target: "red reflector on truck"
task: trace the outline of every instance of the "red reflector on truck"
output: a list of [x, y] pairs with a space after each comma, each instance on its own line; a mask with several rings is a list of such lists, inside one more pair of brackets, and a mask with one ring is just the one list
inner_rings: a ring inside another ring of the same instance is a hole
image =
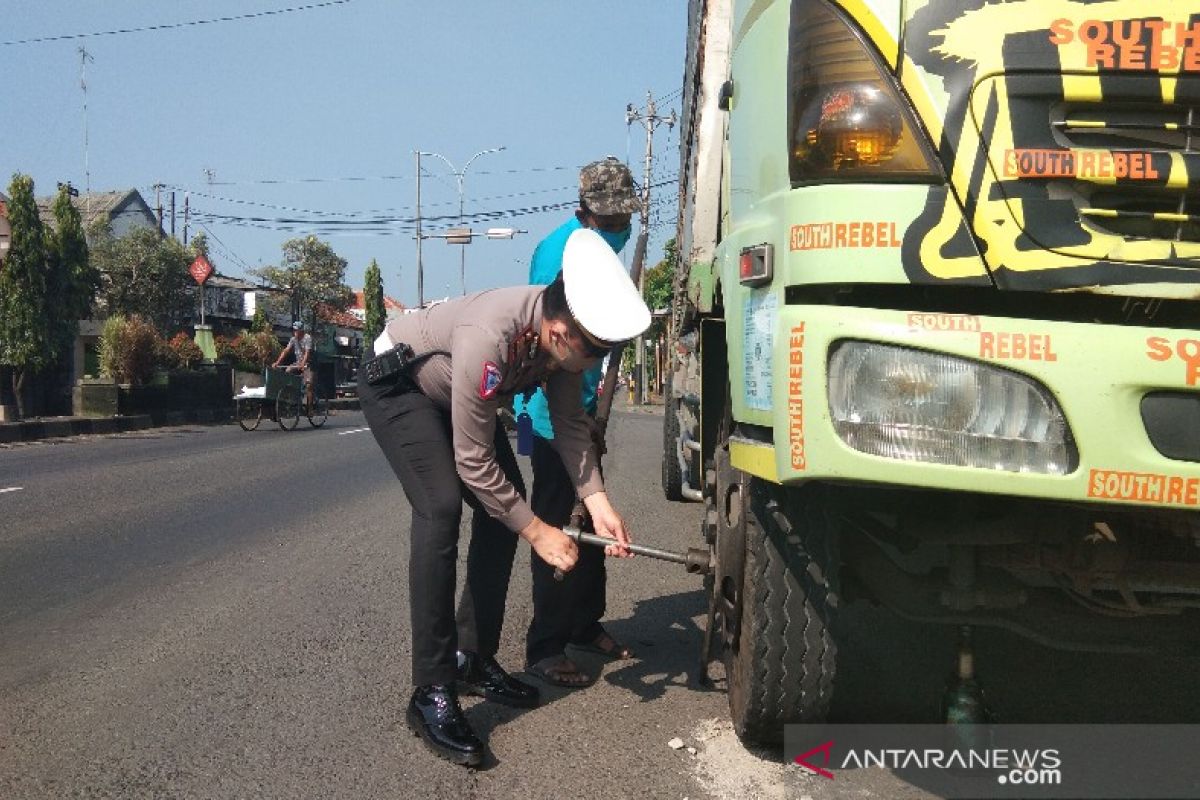
[[770, 282], [773, 275], [773, 247], [769, 244], [762, 244], [746, 248], [740, 253], [739, 270], [740, 283], [749, 286], [759, 286]]

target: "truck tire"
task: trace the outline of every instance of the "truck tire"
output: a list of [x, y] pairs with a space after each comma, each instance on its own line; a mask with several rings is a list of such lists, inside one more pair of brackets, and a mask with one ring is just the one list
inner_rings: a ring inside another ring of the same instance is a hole
[[785, 724], [824, 722], [832, 697], [836, 663], [836, 645], [829, 630], [837, 603], [834, 544], [831, 523], [811, 491], [789, 490], [750, 476], [746, 515], [746, 548], [740, 629], [735, 647], [725, 650], [730, 712], [738, 736], [747, 744], [775, 744], [781, 741]]
[[678, 405], [673, 396], [671, 377], [668, 375], [664, 394], [666, 398], [663, 427], [663, 448], [661, 470], [661, 482], [665, 498], [670, 501], [683, 501], [682, 489], [683, 481], [680, 459], [681, 455], [680, 427]]

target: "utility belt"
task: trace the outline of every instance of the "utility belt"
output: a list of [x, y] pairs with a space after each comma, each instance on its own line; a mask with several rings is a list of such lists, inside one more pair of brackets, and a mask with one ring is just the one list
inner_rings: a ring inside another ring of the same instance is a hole
[[432, 356], [441, 354], [448, 355], [445, 351], [432, 351], [417, 356], [407, 343], [394, 343], [385, 330], [376, 340], [374, 344], [375, 356], [364, 361], [361, 366], [362, 373], [369, 386], [396, 386], [404, 392], [419, 391], [419, 387], [411, 375], [411, 370]]

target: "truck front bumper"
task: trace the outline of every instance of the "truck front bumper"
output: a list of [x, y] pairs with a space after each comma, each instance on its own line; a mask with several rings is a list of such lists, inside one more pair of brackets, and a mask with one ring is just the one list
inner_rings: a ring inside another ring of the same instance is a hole
[[[1142, 417], [1142, 399], [1150, 392], [1168, 391], [1200, 394], [1200, 335], [1179, 330], [830, 306], [783, 306], [772, 310], [773, 345], [769, 349], [730, 342], [731, 375], [746, 374], [741, 397], [734, 388], [735, 416], [743, 421], [772, 427], [772, 442], [736, 437], [730, 447], [734, 465], [772, 481], [788, 484], [817, 480], [858, 482], [1084, 502], [1105, 502], [1175, 508], [1200, 508], [1200, 462], [1165, 457], [1152, 443]], [[866, 454], [847, 445], [834, 429], [828, 398], [830, 351], [841, 340], [865, 341], [944, 354], [986, 363], [1027, 376], [1045, 387], [1061, 406], [1079, 459], [1067, 474], [1040, 474], [948, 465]]]

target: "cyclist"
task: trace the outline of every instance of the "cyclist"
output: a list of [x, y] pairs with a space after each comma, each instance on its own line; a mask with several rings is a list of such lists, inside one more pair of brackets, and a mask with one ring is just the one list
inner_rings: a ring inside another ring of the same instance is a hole
[[292, 363], [285, 368], [287, 372], [301, 372], [303, 380], [305, 393], [305, 409], [307, 415], [311, 415], [313, 407], [313, 372], [310, 364], [312, 356], [312, 336], [304, 332], [304, 324], [300, 319], [292, 323], [293, 335], [272, 366], [278, 369], [290, 353], [292, 357]]

